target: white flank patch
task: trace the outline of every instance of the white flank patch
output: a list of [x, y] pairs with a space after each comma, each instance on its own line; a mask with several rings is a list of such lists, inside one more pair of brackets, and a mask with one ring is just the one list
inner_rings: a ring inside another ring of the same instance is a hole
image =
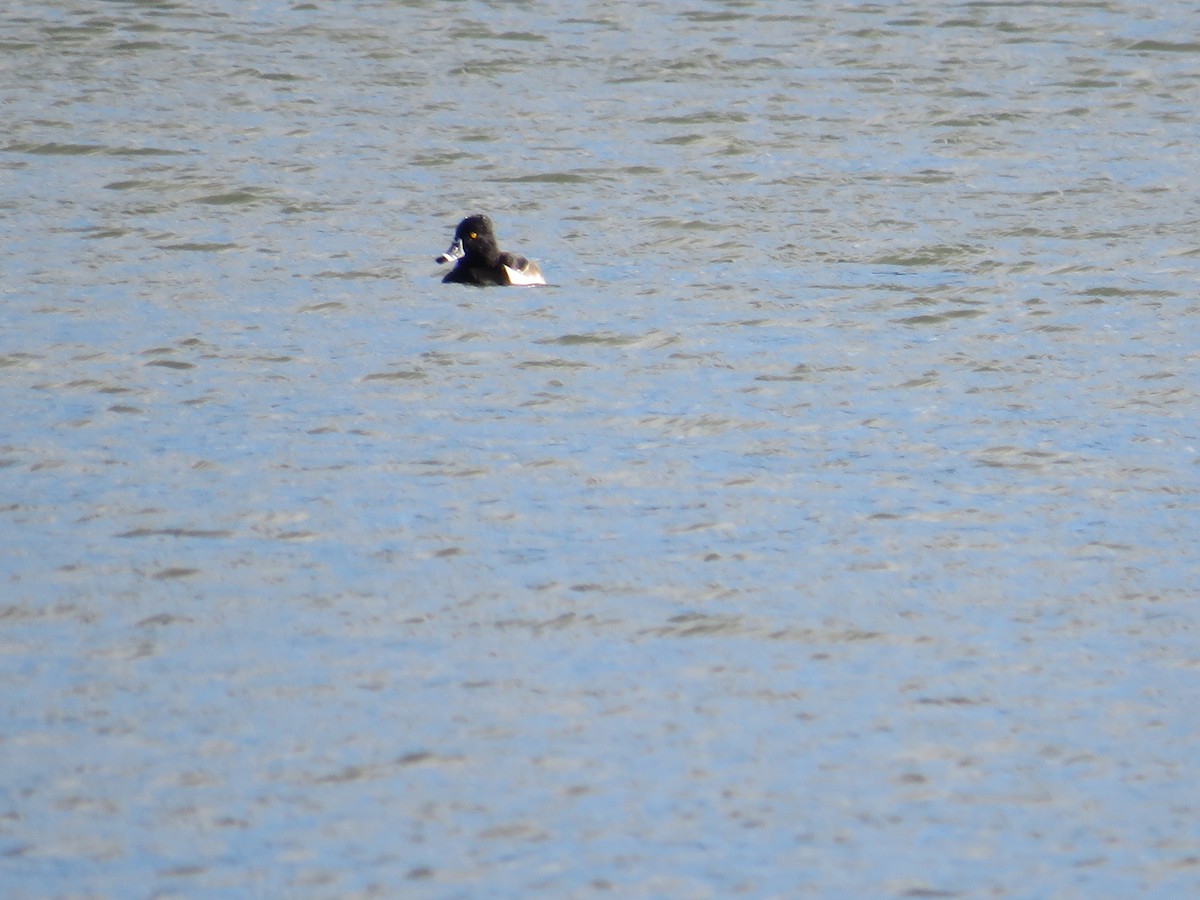
[[528, 271], [523, 271], [506, 266], [504, 266], [510, 284], [514, 286], [546, 285], [545, 280], [540, 271], [534, 266], [530, 266]]

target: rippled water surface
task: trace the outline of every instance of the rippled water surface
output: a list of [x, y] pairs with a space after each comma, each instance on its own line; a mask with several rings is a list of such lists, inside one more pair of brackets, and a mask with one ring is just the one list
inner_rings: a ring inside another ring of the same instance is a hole
[[[1200, 889], [1200, 553], [1200, 376], [1200, 8], [1189, 2], [800, 3], [789, 0], [287, 3], [13, 0], [0, 13], [0, 403], [0, 884], [6, 897], [1194, 897]], [[550, 288], [481, 290], [442, 284], [434, 261], [464, 214], [491, 213], [504, 245], [541, 261]]]

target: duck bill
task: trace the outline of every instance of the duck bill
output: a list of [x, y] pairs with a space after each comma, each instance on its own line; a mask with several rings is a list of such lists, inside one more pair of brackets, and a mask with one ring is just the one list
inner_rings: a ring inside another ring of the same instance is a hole
[[465, 254], [465, 250], [461, 239], [456, 239], [450, 246], [446, 252], [435, 259], [438, 264], [445, 264], [462, 258]]

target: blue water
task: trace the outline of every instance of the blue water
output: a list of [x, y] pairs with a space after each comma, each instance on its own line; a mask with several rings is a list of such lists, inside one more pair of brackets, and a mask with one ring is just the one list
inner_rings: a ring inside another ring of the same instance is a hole
[[[0, 401], [0, 886], [5, 896], [518, 897], [1192, 897], [1200, 886], [1197, 483], [1199, 16], [1188, 4], [481, 3], [209, 4], [11, 4], [0, 17], [0, 222]], [[481, 290], [442, 284], [435, 262], [461, 216], [485, 210], [506, 246], [540, 261], [550, 288]]]

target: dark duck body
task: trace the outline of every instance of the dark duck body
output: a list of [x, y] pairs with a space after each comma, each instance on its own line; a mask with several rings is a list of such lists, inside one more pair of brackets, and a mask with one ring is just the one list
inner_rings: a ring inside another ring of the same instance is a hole
[[453, 241], [446, 253], [436, 258], [438, 264], [456, 261], [455, 267], [442, 279], [446, 283], [458, 283], [478, 286], [545, 285], [545, 280], [538, 265], [523, 256], [499, 249], [492, 222], [487, 215], [472, 215], [462, 220], [457, 227]]

